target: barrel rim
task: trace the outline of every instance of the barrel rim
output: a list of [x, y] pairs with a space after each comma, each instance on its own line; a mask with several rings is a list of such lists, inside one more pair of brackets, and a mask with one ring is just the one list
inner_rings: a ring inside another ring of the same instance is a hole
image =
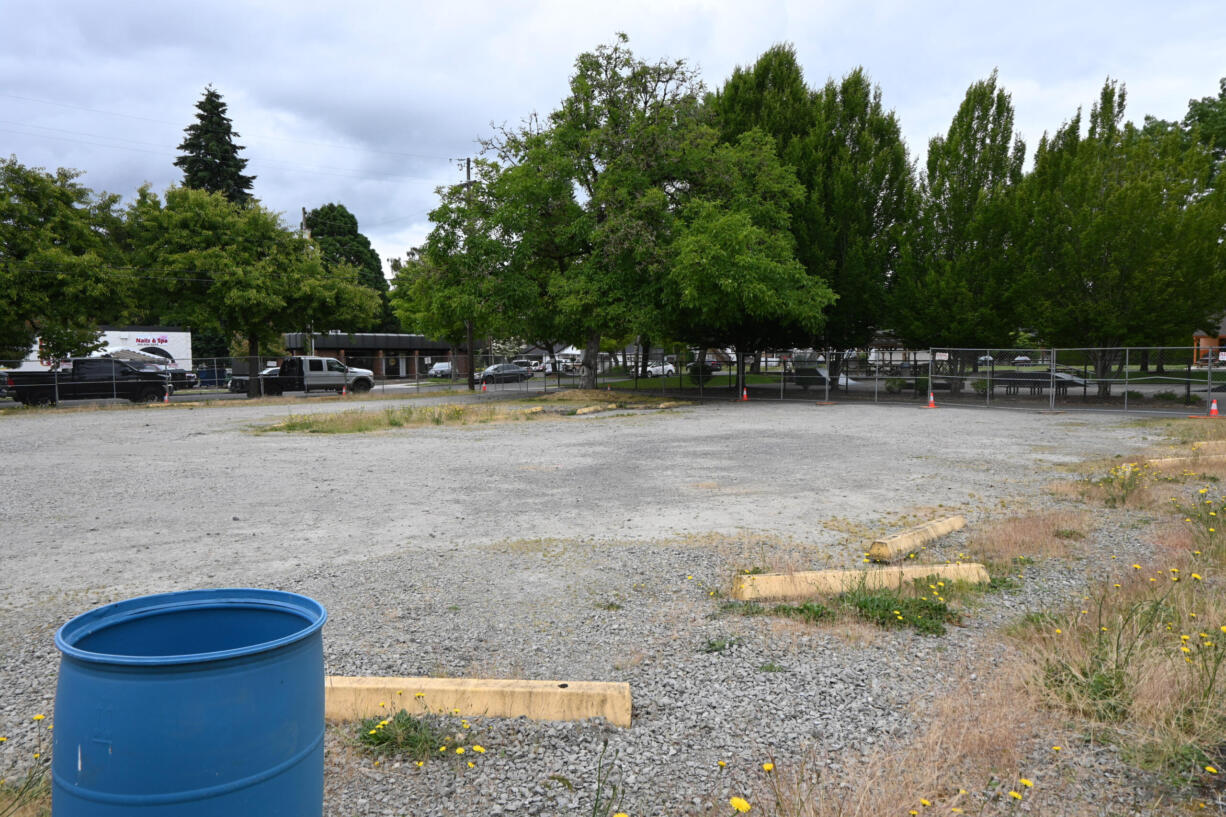
[[[57, 648], [66, 656], [83, 661], [100, 664], [139, 666], [163, 666], [212, 662], [267, 652], [308, 638], [322, 628], [327, 618], [327, 611], [320, 603], [306, 596], [285, 591], [256, 588], [225, 588], [181, 591], [135, 597], [104, 605], [73, 617], [58, 629], [54, 639]], [[273, 609], [298, 615], [305, 621], [302, 628], [278, 639], [217, 651], [172, 655], [129, 655], [93, 652], [74, 646], [81, 640], [95, 633], [132, 620], [162, 614], [220, 607], [234, 608], [239, 607]]]

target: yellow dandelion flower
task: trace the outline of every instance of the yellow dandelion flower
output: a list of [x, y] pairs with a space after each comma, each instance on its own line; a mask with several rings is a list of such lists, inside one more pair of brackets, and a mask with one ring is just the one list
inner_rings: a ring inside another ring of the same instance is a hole
[[768, 762], [762, 765], [763, 770], [768, 773], [774, 771], [774, 763]]
[[422, 692], [417, 692], [414, 697], [417, 698], [424, 698], [425, 696], [426, 695]]
[[416, 761], [416, 766], [420, 768], [424, 765], [424, 761]]
[[397, 696], [401, 696], [403, 693], [403, 691], [401, 690], [396, 692]]
[[1060, 628], [1056, 628], [1055, 631], [1056, 634], [1062, 634], [1062, 630]]
[[623, 812], [619, 812], [615, 814], [614, 813], [613, 817], [628, 817], [628, 814], [627, 814]]
[[468, 768], [475, 768], [475, 764], [473, 762], [469, 761], [467, 764]]
[[1058, 752], [1062, 750], [1062, 747], [1057, 745], [1058, 746], [1053, 746], [1051, 747], [1053, 751]]
[[33, 720], [36, 721], [42, 721], [45, 717], [45, 715], [41, 714], [37, 714], [33, 716]]
[[384, 702], [379, 702], [379, 707], [384, 708], [386, 707], [386, 703]]
[[482, 746], [478, 745], [473, 745], [472, 750], [480, 754], [484, 754], [486, 750]]
[[378, 729], [373, 729], [369, 730], [368, 734], [373, 735], [377, 734]]
[[1019, 781], [1022, 785], [1028, 788], [1032, 788], [1034, 783], [1030, 780], [1025, 778], [1020, 778]]
[[966, 790], [960, 788], [958, 792], [959, 795], [963, 795], [968, 794]]
[[923, 798], [920, 799], [920, 804], [925, 807], [927, 807], [931, 805], [930, 801], [927, 800]]
[[908, 811], [908, 813], [912, 817], [916, 817], [919, 813], [916, 809], [912, 809]]
[[956, 807], [951, 807], [951, 809], [950, 809], [952, 813], [960, 814], [964, 813], [963, 809]]
[[37, 752], [32, 754], [34, 759], [38, 759], [40, 757], [40, 753]]
[[1205, 771], [1211, 774], [1217, 774], [1218, 770], [1212, 766], [1204, 766]]
[[1010, 797], [1017, 800], [1023, 800], [1022, 796], [1019, 792], [1011, 790], [1009, 793]]
[[0, 743], [6, 742], [7, 741], [7, 737], [3, 736], [0, 736]]
[[735, 796], [730, 799], [729, 803], [734, 810], [740, 813], [745, 813], [751, 811], [751, 806], [745, 799]]
[[727, 764], [725, 760], [718, 760], [717, 764], [719, 768], [725, 768]]
[[1196, 573], [1192, 573], [1191, 576], [1194, 580], [1198, 581], [1202, 581], [1202, 577], [1198, 574]]
[[461, 755], [465, 753], [465, 751], [464, 747], [457, 747], [455, 751], [456, 755]]

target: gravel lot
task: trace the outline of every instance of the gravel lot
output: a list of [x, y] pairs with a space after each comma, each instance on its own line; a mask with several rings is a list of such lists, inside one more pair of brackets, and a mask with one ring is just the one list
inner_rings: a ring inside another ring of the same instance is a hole
[[[1052, 503], [1041, 492], [1065, 464], [1134, 451], [1156, 441], [1121, 417], [860, 405], [824, 406], [754, 402], [467, 427], [431, 427], [367, 435], [253, 434], [251, 429], [297, 411], [333, 411], [341, 404], [34, 412], [0, 417], [0, 456], [6, 475], [0, 497], [0, 736], [0, 772], [20, 760], [33, 711], [52, 713], [57, 661], [52, 634], [68, 618], [109, 600], [195, 587], [262, 586], [306, 593], [330, 610], [324, 634], [327, 673], [346, 675], [445, 675], [629, 681], [636, 706], [634, 727], [474, 720], [475, 739], [488, 748], [475, 769], [449, 762], [373, 764], [330, 729], [325, 812], [330, 815], [591, 814], [597, 760], [605, 739], [627, 792], [622, 809], [633, 815], [727, 813], [728, 796], [759, 792], [763, 759], [811, 751], [834, 768], [910, 732], [913, 708], [950, 689], [955, 679], [1002, 660], [995, 628], [1018, 614], [1077, 594], [1085, 573], [1032, 568], [1021, 586], [940, 639], [891, 630], [863, 640], [765, 619], [712, 615], [735, 570], [755, 566], [857, 566], [868, 538], [938, 514], [964, 512], [970, 523]], [[1133, 781], [1104, 754], [1103, 813], [1139, 813]], [[1121, 525], [1096, 532], [1092, 550], [1141, 554], [1146, 546]], [[720, 653], [699, 652], [708, 639], [736, 637], [740, 643]], [[966, 535], [958, 533], [944, 545], [952, 556]]]

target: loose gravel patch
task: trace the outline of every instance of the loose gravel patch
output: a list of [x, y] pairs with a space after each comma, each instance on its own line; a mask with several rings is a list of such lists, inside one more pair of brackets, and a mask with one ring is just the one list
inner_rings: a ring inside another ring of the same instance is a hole
[[[857, 566], [871, 536], [900, 529], [920, 515], [965, 514], [970, 526], [928, 549], [930, 560], [955, 559], [977, 521], [1061, 505], [1041, 489], [1079, 460], [1110, 459], [1153, 443], [1117, 416], [752, 403], [703, 405], [655, 413], [629, 412], [535, 423], [419, 428], [366, 435], [255, 435], [249, 429], [285, 417], [287, 407], [45, 413], [0, 417], [0, 460], [5, 463], [0, 619], [0, 769], [20, 766], [37, 711], [53, 715], [57, 657], [51, 636], [66, 619], [102, 603], [141, 594], [200, 587], [263, 586], [305, 593], [326, 605], [325, 670], [336, 675], [424, 675], [627, 681], [634, 697], [634, 727], [474, 718], [466, 738], [487, 748], [471, 768], [453, 758], [416, 764], [358, 753], [342, 726], [328, 729], [325, 813], [332, 815], [590, 814], [601, 753], [626, 791], [620, 809], [634, 815], [725, 814], [729, 796], [761, 793], [763, 760], [817, 755], [832, 773], [914, 733], [918, 712], [965, 680], [985, 677], [1011, 659], [997, 631], [1024, 613], [1075, 599], [1111, 555], [1130, 562], [1147, 555], [1142, 515], [1121, 513], [1101, 521], [1070, 560], [1026, 565], [1016, 588], [985, 598], [945, 637], [871, 630], [862, 638], [770, 618], [719, 615], [719, 604], [738, 568], [784, 563], [807, 569]], [[1093, 795], [1106, 813], [1137, 813], [1151, 785], [1099, 746], [1082, 754], [1101, 771]]]

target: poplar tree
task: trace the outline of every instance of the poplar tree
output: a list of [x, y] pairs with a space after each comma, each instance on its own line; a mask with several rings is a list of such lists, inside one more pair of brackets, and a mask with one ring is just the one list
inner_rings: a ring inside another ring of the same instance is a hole
[[246, 204], [252, 199], [250, 192], [255, 176], [243, 175], [248, 161], [238, 155], [243, 146], [234, 143], [239, 134], [233, 131], [231, 121], [226, 115], [227, 106], [216, 90], [208, 85], [197, 105], [196, 122], [185, 129], [186, 137], [178, 147], [183, 153], [173, 163], [184, 172], [183, 186], [212, 193], [220, 193], [235, 204]]
[[[988, 78], [971, 84], [946, 134], [929, 141], [927, 169], [920, 182], [921, 205], [917, 233], [898, 276], [893, 295], [895, 328], [906, 343], [914, 347], [941, 346], [964, 348], [1008, 346], [1019, 326], [1016, 303], [1016, 281], [1019, 264], [1014, 192], [1021, 180], [1026, 147], [1014, 130], [1014, 110], [1010, 96], [998, 84], [995, 70]], [[978, 355], [966, 354], [973, 366]]]

